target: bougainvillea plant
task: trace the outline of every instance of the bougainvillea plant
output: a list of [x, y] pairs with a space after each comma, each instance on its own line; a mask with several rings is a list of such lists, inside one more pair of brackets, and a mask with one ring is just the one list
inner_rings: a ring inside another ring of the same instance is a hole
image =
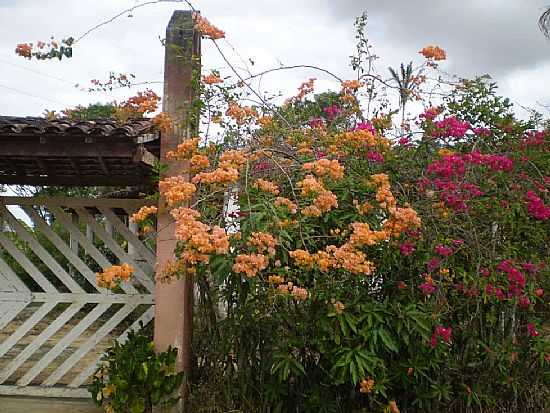
[[[167, 156], [186, 167], [186, 174], [160, 180], [161, 211], [169, 210], [175, 221], [178, 250], [173, 262], [157, 271], [157, 282], [167, 283], [179, 277], [193, 277], [198, 287], [195, 345], [197, 367], [193, 373], [191, 399], [205, 411], [284, 412], [493, 412], [548, 411], [550, 396], [550, 343], [548, 339], [548, 299], [550, 268], [550, 141], [546, 123], [538, 115], [527, 120], [517, 119], [509, 102], [497, 96], [494, 85], [487, 79], [448, 81], [438, 71], [447, 54], [441, 47], [427, 46], [420, 51], [426, 61], [416, 68], [405, 64], [387, 80], [373, 71], [371, 47], [365, 35], [366, 17], [357, 19], [359, 43], [351, 64], [358, 77], [346, 81], [337, 77], [336, 90], [315, 94], [315, 78], [303, 82], [296, 95], [283, 102], [260, 95], [237, 71], [235, 82], [215, 71], [201, 76], [199, 105], [207, 126], [194, 138], [185, 141]], [[196, 14], [196, 29], [215, 43], [226, 34]], [[124, 282], [128, 269], [119, 268], [97, 276], [106, 284]], [[157, 208], [146, 208], [131, 218], [145, 227], [152, 226]], [[406, 110], [413, 100], [424, 108], [416, 115]]]

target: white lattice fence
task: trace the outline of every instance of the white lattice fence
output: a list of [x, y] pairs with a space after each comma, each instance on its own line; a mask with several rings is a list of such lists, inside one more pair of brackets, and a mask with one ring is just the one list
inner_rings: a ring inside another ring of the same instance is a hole
[[[151, 240], [155, 239], [154, 234], [147, 234], [147, 239], [139, 235], [136, 226], [128, 222], [128, 215], [149, 202], [142, 200], [59, 198], [34, 198], [0, 197], [0, 318], [0, 395], [33, 395], [59, 397], [88, 397], [85, 385], [94, 371], [101, 353], [114, 339], [124, 341], [129, 331], [139, 329], [153, 320], [154, 310], [154, 284], [153, 277], [155, 257]], [[134, 278], [121, 286], [120, 291], [114, 292], [97, 287], [95, 272], [125, 261], [134, 267]]]

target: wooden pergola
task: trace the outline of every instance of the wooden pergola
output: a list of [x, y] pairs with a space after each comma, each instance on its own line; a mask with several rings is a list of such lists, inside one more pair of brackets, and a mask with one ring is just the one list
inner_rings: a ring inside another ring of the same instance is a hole
[[[61, 186], [154, 186], [155, 167], [159, 161], [167, 166], [162, 176], [182, 175], [189, 179], [186, 165], [166, 160], [166, 153], [195, 133], [189, 125], [189, 111], [196, 93], [192, 81], [194, 70], [200, 67], [200, 35], [194, 28], [193, 14], [189, 11], [175, 11], [168, 25], [166, 35], [163, 110], [172, 119], [173, 127], [169, 133], [160, 134], [149, 119], [132, 119], [122, 124], [107, 119], [88, 121], [78, 121], [63, 119], [54, 120], [26, 117], [0, 117], [0, 184], [14, 185]], [[99, 237], [123, 261], [132, 260], [135, 254], [141, 254], [145, 267], [155, 270], [162, 269], [173, 260], [177, 242], [174, 237], [174, 222], [161, 198], [157, 222], [156, 249], [151, 258], [129, 223], [123, 222], [116, 216], [117, 205], [129, 213], [140, 203], [150, 205], [152, 201], [138, 200], [124, 200], [127, 204], [112, 204], [112, 200], [64, 199], [59, 200], [43, 199], [32, 201], [8, 199], [0, 202], [0, 208], [40, 254], [42, 259], [59, 273], [59, 269], [52, 257], [27, 235], [5, 206], [19, 203], [36, 219], [33, 207], [43, 205], [50, 208], [66, 229], [75, 235], [75, 242], [68, 246], [37, 217], [41, 227], [63, 251], [75, 268], [79, 268], [88, 275], [92, 284], [95, 279], [78, 257], [79, 243], [104, 269], [109, 263], [87, 237]], [[168, 284], [153, 285], [149, 290], [154, 295], [155, 343], [157, 350], [164, 351], [169, 346], [178, 348], [177, 368], [189, 373], [192, 364], [191, 347], [193, 300], [193, 280], [189, 276]], [[74, 360], [62, 364], [36, 395], [59, 397], [72, 397], [52, 385], [59, 374], [63, 373]], [[12, 369], [32, 354], [33, 348], [57, 327], [55, 325], [46, 329], [13, 365]], [[65, 211], [72, 211], [86, 222], [89, 233], [81, 234]], [[23, 378], [20, 385], [9, 387], [6, 394], [29, 395], [24, 386], [28, 384]], [[128, 241], [124, 246], [117, 245], [108, 228], [114, 229]], [[13, 286], [5, 284], [11, 289], [4, 294], [11, 298], [20, 296], [19, 289], [24, 290], [24, 285]], [[148, 295], [138, 294], [128, 285], [130, 300], [149, 300]], [[108, 225], [104, 228], [95, 221], [92, 211], [100, 211]], [[63, 341], [47, 354], [43, 364], [66, 344]], [[78, 286], [67, 275], [64, 280], [77, 291], [70, 297], [79, 296]], [[13, 345], [26, 328], [26, 324], [12, 336]], [[139, 268], [139, 262], [135, 261], [141, 272], [140, 281], [148, 283], [146, 271]], [[89, 371], [85, 369], [73, 383], [78, 385]], [[59, 296], [59, 292], [45, 283], [43, 289], [51, 289], [54, 296]], [[6, 377], [11, 373], [10, 366], [4, 374], [0, 367], [0, 388], [3, 373]], [[41, 274], [29, 265], [36, 278], [42, 280]], [[185, 403], [180, 403], [172, 411], [181, 412]], [[183, 402], [186, 400], [186, 386], [181, 389]], [[10, 321], [0, 316], [0, 327]], [[42, 315], [38, 312], [31, 321], [37, 322]], [[36, 294], [24, 292], [28, 296], [36, 301]], [[103, 299], [102, 294], [96, 294], [93, 299]], [[113, 296], [105, 295], [107, 301], [113, 300]], [[13, 307], [14, 318], [19, 308]], [[6, 241], [8, 248], [18, 254]], [[17, 282], [10, 271], [10, 278]]]
[[68, 186], [122, 186], [143, 185], [149, 182], [159, 157], [160, 149], [160, 136], [149, 119], [133, 119], [119, 125], [113, 120], [75, 121], [67, 119], [48, 120], [34, 117], [12, 117], [0, 116], [0, 184]]

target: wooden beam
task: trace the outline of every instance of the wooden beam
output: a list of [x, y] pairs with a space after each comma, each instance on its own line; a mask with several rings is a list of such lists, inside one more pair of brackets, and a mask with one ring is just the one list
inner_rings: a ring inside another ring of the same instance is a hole
[[120, 157], [129, 158], [133, 158], [137, 150], [138, 146], [132, 142], [108, 142], [96, 143], [92, 145], [77, 141], [73, 142], [55, 142], [45, 145], [30, 141], [19, 141], [14, 139], [8, 141], [2, 140], [0, 143], [0, 157], [4, 159], [7, 158], [29, 158], [52, 157], [66, 157], [70, 158], [89, 157], [97, 158], [99, 156], [107, 158]]
[[105, 198], [91, 198], [69, 197], [46, 197], [42, 196], [36, 197], [7, 197], [0, 197], [0, 204], [7, 205], [34, 206], [44, 206], [48, 207], [52, 206], [75, 207], [94, 207], [117, 208], [134, 211], [144, 206], [149, 206], [156, 205], [156, 201], [144, 199], [127, 199]]
[[129, 186], [153, 184], [153, 180], [151, 176], [145, 175], [130, 175], [49, 175], [45, 176], [29, 175], [0, 175], [0, 184], [13, 185], [29, 185], [50, 186], [54, 185], [63, 186]]

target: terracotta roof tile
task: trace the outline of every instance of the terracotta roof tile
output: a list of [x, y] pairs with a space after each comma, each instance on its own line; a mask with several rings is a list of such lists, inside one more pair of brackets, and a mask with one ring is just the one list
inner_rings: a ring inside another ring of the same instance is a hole
[[139, 119], [131, 119], [123, 124], [118, 124], [113, 120], [98, 120], [82, 121], [66, 119], [47, 120], [47, 119], [35, 117], [20, 117], [0, 116], [0, 135], [37, 135], [48, 134], [52, 135], [61, 134], [69, 135], [110, 136], [120, 136], [135, 137], [154, 132], [152, 120], [143, 118]]

